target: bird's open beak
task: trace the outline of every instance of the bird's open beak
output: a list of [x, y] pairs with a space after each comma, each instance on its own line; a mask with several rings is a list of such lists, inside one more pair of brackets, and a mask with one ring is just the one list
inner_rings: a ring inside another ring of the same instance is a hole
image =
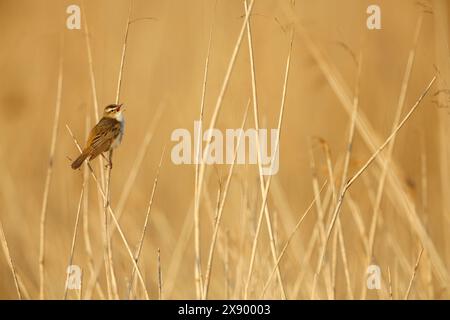
[[117, 109], [117, 111], [121, 111], [122, 109], [122, 111], [126, 108], [122, 105], [124, 104], [120, 104]]

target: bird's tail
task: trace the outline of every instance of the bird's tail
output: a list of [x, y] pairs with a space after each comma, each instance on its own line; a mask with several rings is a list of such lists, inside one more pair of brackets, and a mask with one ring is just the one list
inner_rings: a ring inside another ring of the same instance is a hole
[[89, 154], [88, 150], [84, 150], [78, 157], [71, 165], [72, 169], [77, 169], [82, 165], [85, 160], [89, 155]]

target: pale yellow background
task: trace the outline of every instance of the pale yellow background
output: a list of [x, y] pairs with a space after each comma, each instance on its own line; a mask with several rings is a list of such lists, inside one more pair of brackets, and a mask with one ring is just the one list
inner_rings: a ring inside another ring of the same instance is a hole
[[[130, 25], [121, 99], [126, 105], [126, 130], [122, 145], [115, 153], [112, 181], [112, 208], [116, 207], [126, 181], [152, 122], [161, 108], [162, 114], [154, 129], [153, 136], [126, 203], [120, 223], [133, 251], [139, 240], [158, 163], [164, 146], [168, 149], [162, 166], [140, 263], [151, 299], [157, 299], [157, 248], [160, 248], [164, 298], [195, 298], [193, 216], [194, 166], [174, 166], [170, 160], [170, 133], [177, 128], [192, 128], [199, 114], [203, 78], [210, 28], [214, 23], [204, 118], [209, 122], [235, 44], [243, 22], [244, 6], [242, 0], [218, 0], [216, 10], [212, 0], [143, 1], [135, 0], [131, 18], [156, 17]], [[86, 115], [95, 122], [84, 31], [65, 29], [66, 7], [81, 1], [0, 0], [0, 217], [14, 266], [31, 298], [39, 298], [39, 224], [50, 146], [56, 98], [60, 39], [64, 39], [62, 104], [47, 211], [45, 298], [63, 298], [66, 269], [82, 182], [82, 172], [70, 169], [70, 161], [78, 152], [65, 126], [69, 126], [79, 140], [84, 141]], [[290, 34], [294, 21], [300, 22], [352, 94], [354, 90], [357, 69], [352, 55], [363, 55], [359, 112], [365, 115], [383, 142], [390, 134], [413, 36], [422, 7], [414, 0], [378, 1], [382, 11], [382, 30], [369, 31], [366, 27], [366, 8], [374, 1], [358, 0], [296, 0], [256, 0], [251, 20], [261, 126], [277, 127]], [[280, 148], [280, 171], [272, 180], [268, 203], [279, 253], [299, 219], [313, 198], [308, 139], [319, 137], [329, 144], [339, 184], [348, 138], [350, 119], [296, 27]], [[393, 158], [404, 189], [409, 194], [446, 270], [450, 273], [450, 246], [447, 165], [449, 95], [439, 95], [446, 104], [439, 108], [434, 102], [438, 89], [450, 89], [449, 70], [444, 69], [422, 104], [398, 135]], [[236, 166], [225, 206], [211, 278], [210, 298], [242, 298], [256, 222], [261, 204], [257, 167], [253, 166]], [[393, 191], [389, 182], [385, 188], [375, 246], [374, 261], [382, 270], [382, 290], [368, 292], [368, 298], [388, 298], [388, 266], [394, 298], [404, 298], [421, 246], [414, 228], [388, 195]], [[101, 108], [114, 101], [129, 0], [88, 0], [82, 12], [89, 26], [98, 101]], [[279, 266], [288, 299], [310, 299], [315, 269], [321, 246], [316, 243], [311, 258], [305, 261], [305, 250], [316, 228], [317, 211], [313, 208], [297, 232]], [[438, 66], [449, 66], [449, 30], [437, 30], [436, 14], [425, 13], [404, 110], [409, 110], [435, 74]], [[251, 78], [247, 40], [244, 36], [216, 126], [221, 129], [239, 127], [251, 92]], [[340, 214], [353, 296], [360, 299], [365, 280], [367, 254], [347, 199]], [[220, 181], [224, 186], [229, 166], [207, 166], [207, 178], [201, 203], [201, 243], [203, 272], [211, 240], [214, 211]], [[380, 166], [374, 162], [349, 190], [367, 234], [373, 210], [373, 201], [381, 172]], [[429, 254], [425, 249], [409, 297], [419, 299], [449, 299], [450, 291], [434, 274]], [[264, 221], [249, 296], [257, 299], [273, 267], [266, 226]], [[95, 261], [102, 260], [102, 226], [95, 183], [90, 177], [89, 192], [89, 229]], [[121, 239], [116, 232], [112, 240], [114, 263], [120, 298], [125, 298], [132, 265]], [[17, 299], [17, 293], [3, 250], [0, 256], [0, 298]], [[349, 172], [352, 176], [372, 155], [357, 130]], [[90, 278], [81, 221], [73, 263], [82, 266], [84, 282]], [[335, 296], [342, 299], [349, 298], [342, 259], [338, 250]], [[328, 176], [323, 150], [316, 139], [312, 141], [320, 185]], [[265, 298], [280, 299], [279, 286], [274, 276]], [[317, 298], [331, 298], [321, 275], [317, 289]], [[448, 22], [450, 5], [443, 1], [423, 1], [428, 5], [443, 4], [448, 9], [438, 16]], [[332, 235], [323, 273], [329, 272], [333, 248]], [[102, 289], [106, 293], [105, 272], [103, 268], [99, 278]], [[253, 127], [253, 116], [251, 111], [245, 128]], [[69, 298], [77, 298], [76, 292], [69, 292]]]

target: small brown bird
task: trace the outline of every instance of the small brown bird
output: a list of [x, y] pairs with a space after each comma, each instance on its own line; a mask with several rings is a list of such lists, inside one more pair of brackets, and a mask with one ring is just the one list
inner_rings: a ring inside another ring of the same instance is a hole
[[86, 159], [92, 160], [100, 154], [107, 152], [117, 147], [120, 143], [123, 137], [125, 120], [124, 122], [122, 103], [121, 105], [112, 104], [105, 107], [103, 116], [97, 124], [91, 130], [85, 147], [79, 157], [71, 165], [72, 169], [78, 169]]

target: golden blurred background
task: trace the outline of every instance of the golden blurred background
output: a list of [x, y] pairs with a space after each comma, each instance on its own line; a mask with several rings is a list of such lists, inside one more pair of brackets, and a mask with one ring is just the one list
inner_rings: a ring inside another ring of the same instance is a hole
[[[291, 38], [293, 42], [280, 144], [280, 171], [270, 179], [267, 203], [277, 256], [290, 241], [279, 262], [279, 273], [271, 276], [275, 263], [265, 218], [262, 222], [251, 279], [247, 284], [252, 248], [263, 201], [257, 165], [235, 165], [226, 198], [211, 269], [208, 298], [323, 299], [450, 299], [450, 186], [449, 137], [450, 69], [449, 27], [450, 3], [446, 0], [379, 0], [382, 30], [367, 30], [367, 9], [373, 0], [256, 0], [249, 16], [260, 127], [277, 128]], [[134, 288], [129, 290], [134, 265], [122, 237], [114, 231], [111, 242], [111, 261], [105, 261], [103, 201], [91, 174], [80, 202], [84, 171], [72, 171], [70, 161], [79, 153], [67, 127], [82, 144], [85, 140], [87, 123], [91, 128], [96, 122], [95, 100], [101, 110], [115, 100], [127, 22], [130, 18], [120, 99], [126, 106], [126, 132], [121, 146], [115, 151], [111, 182], [111, 208], [122, 215], [118, 223], [133, 254], [138, 248], [161, 154], [165, 150], [138, 264], [150, 299], [199, 299], [195, 273], [195, 165], [174, 165], [170, 158], [172, 130], [179, 128], [193, 129], [194, 121], [199, 119], [206, 60], [210, 48], [204, 108], [204, 123], [210, 123], [238, 37], [245, 22], [244, 0], [133, 0], [58, 0], [0, 0], [0, 8], [0, 177], [0, 220], [3, 231], [0, 265], [0, 298], [63, 299], [76, 218], [80, 212], [72, 264], [82, 268], [82, 290], [68, 290], [67, 299], [146, 298], [145, 291], [136, 276]], [[215, 128], [240, 128], [248, 101], [250, 105], [245, 128], [254, 128], [252, 74], [247, 28], [244, 32]], [[354, 93], [359, 83], [359, 101], [347, 181], [361, 168], [392, 133], [403, 89], [402, 120], [436, 75], [437, 79], [416, 110], [395, 137], [395, 144], [384, 149], [348, 190], [330, 237], [321, 271], [316, 275], [324, 242], [322, 231], [329, 228], [338, 199], [333, 199], [329, 171], [332, 166], [335, 189], [340, 190], [352, 119]], [[230, 165], [209, 165], [206, 170], [199, 206], [199, 225], [201, 281], [205, 282], [219, 196], [223, 198]], [[81, 30], [66, 29], [67, 7], [74, 4], [81, 7]], [[381, 289], [366, 289], [367, 269], [370, 264], [381, 267]], [[378, 193], [382, 194], [372, 255], [369, 250], [370, 228]], [[41, 214], [45, 214], [44, 280], [40, 296]], [[57, 106], [59, 74], [63, 78], [54, 154], [49, 162]], [[297, 230], [296, 225], [314, 198], [314, 184], [324, 190]], [[94, 160], [91, 164], [100, 180], [100, 160]], [[88, 44], [93, 60], [89, 64]], [[92, 281], [98, 267], [98, 281]], [[320, 207], [325, 215], [321, 225]], [[50, 185], [45, 196], [46, 180]]]

